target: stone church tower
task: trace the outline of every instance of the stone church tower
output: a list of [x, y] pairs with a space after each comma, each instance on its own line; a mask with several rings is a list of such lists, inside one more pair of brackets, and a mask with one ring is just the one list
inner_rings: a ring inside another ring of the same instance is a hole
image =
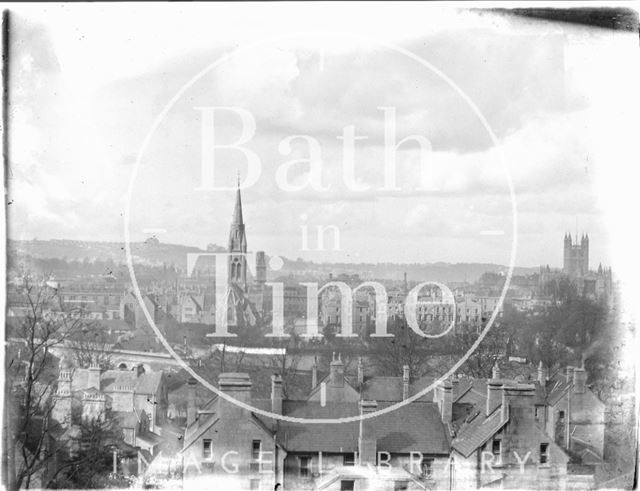
[[242, 211], [242, 207], [240, 187], [238, 182], [234, 212], [229, 236], [228, 251], [230, 253], [228, 279], [229, 277], [229, 284], [237, 284], [245, 293], [248, 289], [247, 280], [247, 263], [246, 259], [247, 245]]
[[589, 239], [588, 234], [582, 236], [579, 243], [576, 235], [576, 243], [574, 244], [570, 234], [566, 234], [564, 238], [564, 250], [563, 273], [572, 278], [582, 277], [589, 272]]

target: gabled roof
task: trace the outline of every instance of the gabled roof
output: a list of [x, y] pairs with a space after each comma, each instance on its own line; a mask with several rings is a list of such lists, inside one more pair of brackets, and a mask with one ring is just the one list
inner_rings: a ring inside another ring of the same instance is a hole
[[152, 372], [148, 373], [144, 373], [137, 378], [137, 382], [135, 388], [136, 393], [143, 394], [155, 394], [158, 390], [162, 380], [163, 372]]
[[483, 379], [467, 379], [465, 382], [465, 386], [459, 391], [459, 395], [455, 400], [456, 403], [468, 403], [477, 406], [481, 406], [486, 404], [487, 386], [487, 381]]
[[[323, 382], [326, 384], [331, 374], [328, 374], [320, 380], [319, 380], [317, 384], [308, 394], [307, 399], [308, 400], [319, 391]], [[345, 383], [344, 387], [348, 387], [357, 392], [358, 392], [357, 385], [352, 377], [344, 376]]]
[[[101, 373], [101, 389], [104, 391], [133, 391], [133, 390], [137, 384], [137, 375], [135, 371], [125, 370], [107, 370]], [[74, 382], [76, 377], [74, 373]]]
[[[435, 403], [414, 402], [372, 419], [376, 434], [378, 450], [396, 453], [406, 453], [413, 451], [435, 454], [447, 454], [449, 450], [449, 443], [445, 427], [441, 421], [439, 412]], [[360, 420], [348, 423], [300, 424], [281, 422], [277, 431], [278, 440], [287, 451], [302, 452], [324, 451], [329, 452], [357, 452], [360, 424]], [[332, 419], [359, 416], [359, 403], [327, 403], [324, 407], [320, 403], [303, 401], [298, 402], [284, 401], [283, 410], [285, 415], [308, 419]], [[389, 407], [390, 403], [379, 403], [378, 410]]]

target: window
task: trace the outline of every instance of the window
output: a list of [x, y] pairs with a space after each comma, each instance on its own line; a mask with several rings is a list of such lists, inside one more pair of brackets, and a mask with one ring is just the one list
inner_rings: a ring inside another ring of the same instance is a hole
[[210, 439], [203, 439], [203, 459], [210, 459], [212, 455], [212, 450], [211, 446], [212, 444], [212, 440]]
[[343, 465], [346, 466], [354, 466], [355, 464], [355, 453], [347, 453], [343, 455]]
[[565, 416], [565, 412], [561, 410], [560, 412], [559, 410], [559, 420], [560, 422], [564, 422]]
[[355, 487], [355, 481], [353, 480], [342, 480], [340, 483], [340, 490], [343, 491], [354, 491]]
[[421, 464], [421, 473], [423, 478], [430, 478], [432, 475], [432, 468], [433, 460], [434, 459], [430, 458], [423, 457], [420, 466]]
[[540, 464], [547, 464], [549, 459], [548, 448], [549, 444], [547, 443], [541, 443], [540, 446]]
[[252, 459], [255, 460], [259, 460], [260, 456], [261, 448], [261, 441], [259, 440], [253, 440], [252, 443]]
[[311, 461], [310, 457], [304, 456], [299, 458], [300, 464], [300, 477], [309, 477], [310, 475], [310, 461]]
[[250, 470], [253, 472], [259, 472], [260, 470], [261, 445], [261, 440], [252, 440], [252, 461], [250, 464]]
[[249, 489], [252, 490], [259, 490], [260, 488], [260, 479], [250, 479], [250, 484]]
[[541, 422], [543, 420], [544, 412], [544, 406], [535, 406], [535, 419], [537, 422]]
[[495, 440], [495, 438], [492, 442], [492, 453], [495, 457], [495, 461], [493, 462], [501, 463], [501, 440]]

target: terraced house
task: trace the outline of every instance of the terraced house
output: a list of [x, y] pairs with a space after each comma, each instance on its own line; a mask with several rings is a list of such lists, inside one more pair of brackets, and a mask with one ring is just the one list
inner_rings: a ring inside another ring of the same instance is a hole
[[[432, 390], [425, 392], [435, 381], [427, 377], [411, 382], [408, 366], [401, 377], [367, 377], [361, 362], [354, 377], [347, 375], [339, 355], [331, 362], [329, 374], [315, 385], [304, 400], [284, 400], [280, 375], [272, 375], [271, 399], [251, 398], [251, 381], [247, 373], [220, 374], [219, 389], [248, 407], [241, 407], [221, 396], [215, 396], [199, 409], [195, 403], [196, 380], [191, 381], [183, 454], [186, 479], [197, 478], [232, 483], [243, 489], [273, 489], [278, 482], [287, 490], [339, 490], [384, 489], [393, 490], [490, 488], [582, 489], [591, 486], [601, 460], [604, 429], [604, 407], [582, 384], [584, 369], [571, 369], [571, 380], [563, 373], [549, 378], [543, 369], [538, 370], [538, 379], [526, 383], [501, 378], [497, 366], [489, 381], [460, 377], [437, 383]], [[556, 416], [570, 394], [574, 394], [571, 417], [565, 412], [565, 434]], [[282, 414], [290, 419], [285, 421], [269, 417], [268, 413]], [[582, 402], [574, 395], [582, 394]]]

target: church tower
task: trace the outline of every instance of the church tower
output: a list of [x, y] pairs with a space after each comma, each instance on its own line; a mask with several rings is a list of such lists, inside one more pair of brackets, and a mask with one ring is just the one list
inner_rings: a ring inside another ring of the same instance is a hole
[[582, 237], [581, 244], [581, 249], [582, 253], [581, 258], [582, 263], [581, 266], [582, 274], [585, 274], [589, 272], [589, 238], [587, 233], [586, 235]]
[[564, 240], [564, 246], [563, 267], [563, 271], [566, 275], [571, 273], [571, 260], [572, 240], [570, 234], [565, 233]]
[[235, 284], [241, 287], [243, 291], [247, 292], [247, 263], [246, 258], [247, 244], [243, 219], [240, 184], [238, 179], [238, 186], [236, 194], [236, 199], [232, 223], [229, 236], [228, 251], [230, 255], [229, 262], [229, 273], [228, 271], [229, 284]]
[[580, 240], [577, 235], [574, 243], [570, 234], [565, 234], [564, 241], [564, 251], [563, 272], [570, 277], [574, 279], [586, 275], [589, 271], [589, 239], [588, 234], [580, 236]]

